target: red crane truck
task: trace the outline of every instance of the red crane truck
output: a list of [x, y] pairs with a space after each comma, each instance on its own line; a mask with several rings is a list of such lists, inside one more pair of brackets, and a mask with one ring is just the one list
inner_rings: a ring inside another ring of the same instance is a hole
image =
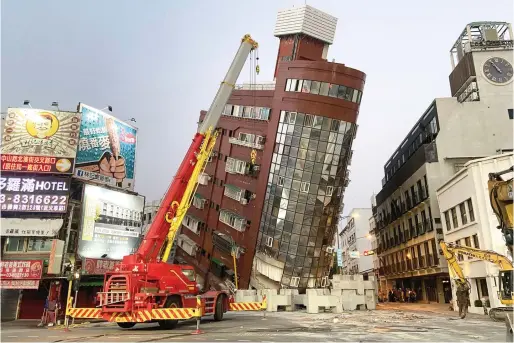
[[[233, 61], [224, 79], [179, 168], [177, 173], [167, 191], [154, 220], [136, 252], [123, 258], [116, 270], [105, 275], [103, 290], [96, 296], [100, 306], [91, 309], [69, 308], [67, 314], [74, 318], [101, 318], [118, 324], [121, 328], [132, 328], [136, 323], [151, 322], [158, 322], [161, 327], [169, 329], [175, 327], [179, 320], [200, 317], [197, 311], [201, 311], [201, 316], [212, 315], [217, 322], [222, 319], [225, 312], [241, 308], [226, 291], [211, 291], [201, 294], [193, 266], [168, 264], [167, 261], [175, 235], [192, 201], [199, 177], [215, 144], [217, 133], [216, 127], [225, 106], [248, 57], [259, 46], [249, 35], [245, 35]], [[261, 310], [262, 303], [249, 303], [252, 310]]]

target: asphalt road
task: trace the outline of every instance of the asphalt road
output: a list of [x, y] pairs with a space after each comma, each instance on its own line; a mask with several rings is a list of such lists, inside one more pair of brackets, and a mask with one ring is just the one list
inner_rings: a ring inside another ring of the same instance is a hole
[[442, 313], [434, 313], [393, 309], [383, 309], [376, 311], [356, 311], [339, 314], [328, 313], [313, 315], [300, 312], [288, 313], [284, 312], [269, 314], [263, 320], [263, 313], [228, 313], [222, 322], [216, 322], [206, 319], [201, 324], [202, 335], [191, 335], [196, 328], [195, 321], [182, 322], [175, 330], [161, 330], [157, 324], [139, 324], [131, 329], [121, 329], [116, 324], [104, 323], [97, 323], [71, 329], [68, 333], [62, 329], [36, 328], [37, 322], [19, 322], [2, 323], [1, 342], [176, 342], [285, 342], [388, 341], [453, 342], [457, 341], [492, 342], [505, 342], [505, 324], [491, 321], [488, 317], [475, 316], [461, 320], [456, 317], [454, 312]]

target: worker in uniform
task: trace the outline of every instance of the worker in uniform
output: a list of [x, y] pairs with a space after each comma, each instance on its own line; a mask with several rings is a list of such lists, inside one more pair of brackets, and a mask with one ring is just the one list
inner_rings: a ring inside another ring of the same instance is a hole
[[456, 282], [457, 286], [456, 294], [457, 296], [457, 304], [459, 308], [459, 315], [462, 319], [466, 317], [468, 311], [469, 295], [470, 288], [467, 282], [463, 282], [459, 280]]

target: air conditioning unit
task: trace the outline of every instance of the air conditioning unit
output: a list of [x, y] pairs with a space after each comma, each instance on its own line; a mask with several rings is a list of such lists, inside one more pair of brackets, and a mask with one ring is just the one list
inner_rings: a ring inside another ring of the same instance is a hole
[[251, 195], [251, 199], [256, 199], [257, 196], [256, 193], [252, 193]]
[[474, 93], [471, 93], [470, 97], [470, 101], [479, 101], [479, 94], [476, 92], [472, 92]]
[[327, 253], [333, 253], [334, 251], [334, 247], [327, 247], [326, 250]]
[[253, 167], [253, 171], [259, 171], [260, 169], [260, 165], [254, 165]]
[[246, 198], [242, 198], [240, 201], [241, 204], [244, 205], [248, 204], [248, 200]]

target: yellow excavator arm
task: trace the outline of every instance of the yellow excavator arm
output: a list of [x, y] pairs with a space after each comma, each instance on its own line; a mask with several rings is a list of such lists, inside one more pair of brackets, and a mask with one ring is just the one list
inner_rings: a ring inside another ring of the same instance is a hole
[[499, 293], [498, 295], [501, 303], [505, 305], [513, 305], [512, 291], [513, 271], [513, 263], [505, 256], [493, 251], [483, 250], [465, 246], [461, 246], [451, 243], [447, 243], [441, 240], [439, 243], [441, 248], [450, 268], [452, 269], [456, 277], [463, 283], [467, 283], [467, 281], [461, 267], [458, 263], [457, 255], [460, 254], [496, 264], [500, 268], [499, 276], [500, 280], [499, 285]]
[[514, 167], [509, 168], [509, 169], [495, 173], [490, 173], [489, 176], [488, 187], [491, 206], [499, 221], [499, 228], [504, 236], [506, 244], [512, 256], [513, 242], [513, 178], [503, 180], [502, 175], [514, 172]]

